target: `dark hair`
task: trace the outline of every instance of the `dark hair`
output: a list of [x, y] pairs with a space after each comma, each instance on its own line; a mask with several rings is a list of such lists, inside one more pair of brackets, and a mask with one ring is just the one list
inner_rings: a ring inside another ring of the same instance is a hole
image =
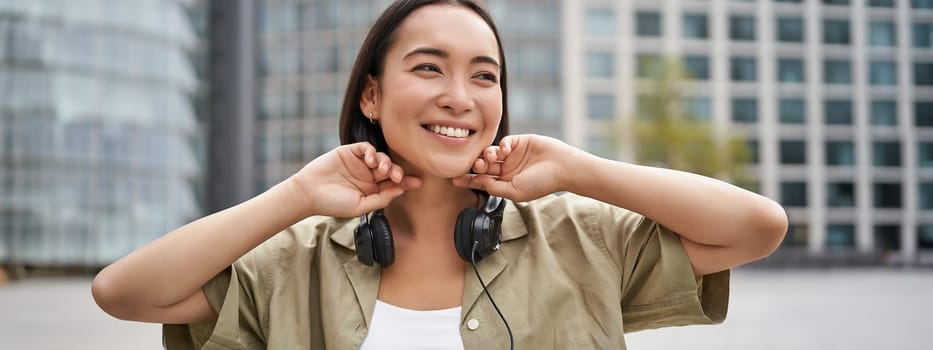
[[412, 12], [426, 5], [439, 4], [459, 5], [472, 10], [488, 24], [496, 38], [500, 59], [500, 75], [499, 82], [502, 93], [502, 114], [500, 124], [493, 144], [497, 144], [508, 132], [507, 84], [506, 63], [498, 31], [489, 13], [483, 4], [475, 0], [399, 0], [391, 4], [373, 24], [361, 47], [350, 75], [340, 116], [340, 144], [347, 144], [364, 141], [368, 141], [379, 151], [388, 153], [388, 147], [379, 124], [372, 124], [360, 108], [360, 102], [367, 80], [367, 76], [380, 77], [387, 51], [394, 41], [396, 32], [402, 23]]

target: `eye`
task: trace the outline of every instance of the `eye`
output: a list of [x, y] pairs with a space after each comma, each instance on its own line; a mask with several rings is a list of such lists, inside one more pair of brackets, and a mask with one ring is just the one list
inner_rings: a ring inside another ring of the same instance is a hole
[[475, 76], [475, 77], [480, 79], [489, 81], [494, 83], [498, 82], [498, 78], [495, 74], [486, 72], [487, 73], [480, 73]]
[[418, 72], [416, 71], [431, 72], [435, 72], [440, 73], [440, 69], [436, 66], [432, 64], [423, 64], [417, 66], [413, 68], [413, 71]]

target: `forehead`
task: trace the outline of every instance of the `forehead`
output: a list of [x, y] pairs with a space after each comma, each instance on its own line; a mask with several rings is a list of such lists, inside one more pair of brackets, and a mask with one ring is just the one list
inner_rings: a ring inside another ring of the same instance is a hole
[[481, 55], [499, 58], [498, 43], [490, 26], [476, 13], [472, 10], [462, 6], [446, 4], [435, 4], [422, 7], [411, 13], [402, 23], [396, 34], [395, 41], [389, 51], [400, 51], [407, 52], [415, 48], [424, 47], [438, 48], [449, 52], [453, 55], [463, 54], [471, 57]]

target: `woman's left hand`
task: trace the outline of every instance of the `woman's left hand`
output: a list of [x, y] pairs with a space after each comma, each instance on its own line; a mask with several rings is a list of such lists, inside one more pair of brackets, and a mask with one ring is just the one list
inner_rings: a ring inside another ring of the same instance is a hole
[[565, 179], [571, 178], [567, 169], [568, 162], [587, 154], [554, 138], [536, 135], [515, 135], [503, 138], [498, 145], [487, 147], [473, 166], [474, 174], [467, 174], [453, 179], [453, 183], [457, 186], [484, 190], [492, 195], [507, 198], [514, 201], [524, 201], [536, 199], [548, 194], [568, 189]]

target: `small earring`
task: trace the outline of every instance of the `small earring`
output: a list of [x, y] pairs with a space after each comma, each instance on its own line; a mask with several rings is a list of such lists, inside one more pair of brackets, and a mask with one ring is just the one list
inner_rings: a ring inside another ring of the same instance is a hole
[[371, 124], [375, 125], [376, 123], [375, 119], [374, 118], [374, 113], [370, 113], [370, 114], [369, 118], [368, 118]]

